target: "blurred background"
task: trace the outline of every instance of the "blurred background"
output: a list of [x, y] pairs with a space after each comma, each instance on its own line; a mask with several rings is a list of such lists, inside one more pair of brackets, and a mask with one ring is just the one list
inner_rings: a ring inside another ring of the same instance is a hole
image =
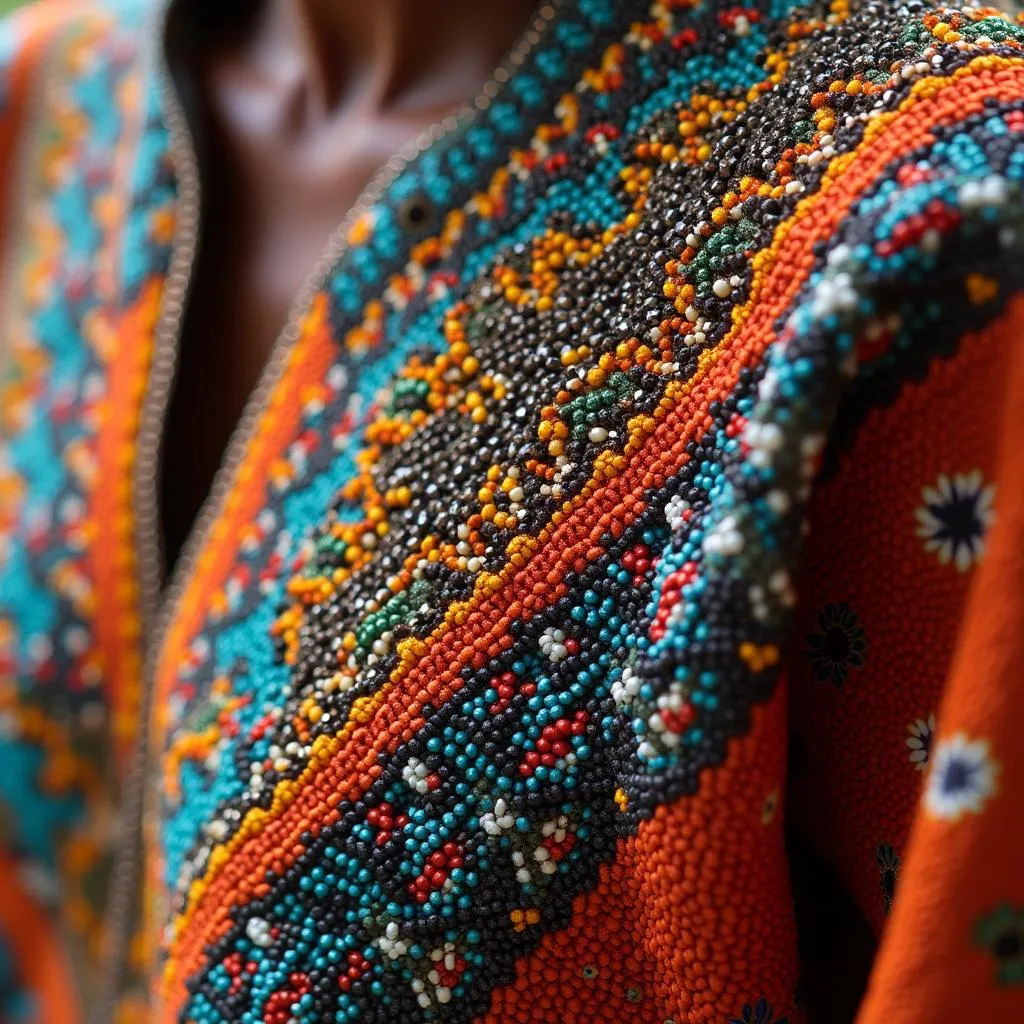
[[27, 0], [0, 0], [0, 14], [4, 14], [16, 7], [24, 4]]

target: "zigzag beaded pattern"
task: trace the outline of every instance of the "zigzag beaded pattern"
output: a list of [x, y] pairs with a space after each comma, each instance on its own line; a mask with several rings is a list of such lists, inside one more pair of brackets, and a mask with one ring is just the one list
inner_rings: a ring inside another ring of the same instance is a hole
[[11, 886], [20, 886], [76, 941], [83, 991], [91, 985], [116, 837], [110, 826], [119, 798], [122, 760], [136, 728], [141, 659], [129, 487], [137, 413], [148, 367], [150, 332], [167, 257], [173, 193], [165, 157], [165, 137], [138, 40], [145, 6], [129, 0], [52, 14], [48, 9], [30, 10], [0, 27], [0, 118], [12, 136], [4, 161], [21, 171], [5, 216], [6, 271], [0, 391], [0, 724], [0, 843], [12, 856]]
[[[283, 599], [270, 630], [285, 683], [263, 702], [247, 653], [203, 639], [165, 781], [170, 840], [167, 870], [181, 911], [168, 947], [169, 1010], [188, 1020], [471, 1020], [546, 932], [561, 929], [621, 842], [661, 805], [696, 792], [701, 772], [726, 758], [729, 741], [748, 731], [752, 707], [774, 693], [792, 602], [804, 504], [841, 397], [851, 431], [868, 401], [849, 380], [899, 380], [956, 346], [958, 319], [934, 320], [922, 289], [944, 281], [966, 311], [994, 313], [1013, 281], [1002, 257], [1017, 243], [1023, 161], [1019, 30], [990, 12], [834, 3], [829, 10], [655, 6], [559, 106], [561, 131], [541, 132], [541, 159], [514, 158], [511, 171], [458, 215], [458, 241], [428, 239], [357, 325], [324, 296], [309, 317], [308, 332], [328, 330], [348, 352], [374, 335], [398, 346], [401, 329], [432, 323], [433, 343], [413, 350], [365, 415], [362, 444], [323, 520], [303, 535], [287, 582], [245, 585], [232, 614], [266, 621], [268, 595]], [[540, 168], [547, 197], [593, 174], [609, 151], [619, 155], [610, 195], [552, 211], [542, 226], [523, 220], [505, 194]], [[201, 829], [177, 794], [203, 782], [231, 775], [233, 791]], [[486, 261], [469, 257], [482, 233], [491, 241]]]

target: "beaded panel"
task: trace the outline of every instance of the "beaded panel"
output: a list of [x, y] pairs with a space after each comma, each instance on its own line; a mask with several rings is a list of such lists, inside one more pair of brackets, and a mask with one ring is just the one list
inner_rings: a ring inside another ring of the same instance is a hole
[[[486, 117], [422, 159], [354, 230], [352, 245], [315, 299], [169, 630], [157, 684], [162, 839], [154, 863], [174, 914], [164, 938], [163, 1020], [468, 1020], [481, 1015], [545, 936], [568, 929], [582, 897], [673, 808], [695, 807], [709, 778], [749, 736], [757, 714], [779, 714], [778, 677], [791, 616], [805, 500], [823, 459], [838, 459], [867, 412], [957, 346], [965, 322], [995, 315], [1019, 282], [1005, 254], [1020, 243], [1020, 30], [990, 11], [836, 2], [830, 5], [655, 3], [641, 20], [599, 3], [573, 5], [500, 96], [531, 130], [493, 171], [466, 170], [466, 199], [452, 183]], [[607, 1019], [651, 1020], [687, 1012], [766, 1021], [793, 1005], [792, 972], [771, 970], [793, 952], [789, 922], [768, 923], [774, 933], [749, 966], [750, 991], [672, 985]], [[390, 229], [400, 204], [419, 189], [445, 210], [408, 252]], [[569, 52], [592, 52], [591, 29], [620, 32], [568, 93], [543, 83]], [[939, 308], [927, 299], [936, 282], [954, 298]]]
[[29, 893], [2, 897], [13, 907], [35, 899], [66, 932], [88, 974], [96, 965], [107, 880], [116, 841], [116, 807], [123, 758], [134, 735], [140, 682], [140, 633], [135, 591], [130, 482], [137, 414], [148, 368], [149, 348], [169, 239], [171, 190], [159, 117], [139, 36], [145, 20], [141, 4], [39, 7], [3, 24], [6, 84], [2, 111], [7, 177], [0, 411], [0, 735], [0, 844], [11, 858], [3, 884]]

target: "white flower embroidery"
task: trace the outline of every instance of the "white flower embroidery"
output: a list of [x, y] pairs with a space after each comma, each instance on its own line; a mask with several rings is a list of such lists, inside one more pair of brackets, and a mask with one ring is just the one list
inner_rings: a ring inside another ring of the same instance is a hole
[[922, 491], [923, 504], [916, 509], [917, 534], [924, 539], [926, 550], [935, 552], [943, 565], [953, 563], [960, 572], [965, 572], [981, 557], [985, 549], [985, 535], [994, 518], [995, 486], [985, 484], [980, 469], [969, 473], [952, 476], [940, 475], [934, 486], [926, 486]]
[[924, 794], [924, 808], [934, 817], [954, 821], [958, 820], [967, 812], [976, 814], [981, 812], [985, 804], [996, 792], [996, 778], [1000, 767], [990, 758], [988, 740], [971, 740], [964, 732], [959, 732], [937, 743], [931, 756], [932, 765], [928, 776]]
[[908, 748], [910, 748], [909, 759], [918, 771], [924, 771], [928, 764], [931, 744], [936, 724], [934, 713], [929, 715], [927, 719], [918, 718], [907, 727], [909, 735], [905, 741]]

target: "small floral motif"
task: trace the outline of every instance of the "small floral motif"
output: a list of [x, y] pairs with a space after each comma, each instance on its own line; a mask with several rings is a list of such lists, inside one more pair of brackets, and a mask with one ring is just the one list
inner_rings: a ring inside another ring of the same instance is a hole
[[762, 806], [761, 819], [762, 824], [768, 826], [775, 818], [779, 804], [779, 792], [776, 788], [766, 795], [765, 799]]
[[909, 724], [907, 730], [909, 734], [905, 741], [906, 745], [910, 750], [909, 760], [918, 771], [924, 771], [928, 765], [931, 746], [936, 724], [934, 712], [925, 719], [919, 718]]
[[829, 682], [838, 689], [842, 688], [850, 670], [864, 666], [867, 643], [865, 631], [860, 624], [857, 616], [846, 603], [826, 605], [818, 617], [819, 632], [807, 635], [808, 652], [815, 676], [819, 681]]
[[1015, 908], [1008, 904], [1003, 904], [977, 922], [974, 935], [975, 945], [986, 949], [997, 962], [997, 981], [1003, 985], [1024, 985], [1024, 907]]
[[965, 812], [980, 813], [988, 799], [995, 793], [998, 766], [990, 757], [988, 740], [972, 740], [962, 731], [936, 744], [924, 794], [924, 806], [935, 817], [954, 821], [959, 820]]
[[995, 489], [993, 485], [985, 485], [980, 469], [950, 477], [942, 473], [934, 486], [926, 486], [922, 492], [923, 504], [916, 509], [917, 534], [924, 539], [926, 550], [936, 553], [943, 566], [952, 562], [960, 572], [965, 572], [982, 556], [985, 546], [985, 535], [993, 520]]
[[891, 844], [884, 843], [878, 845], [875, 852], [875, 856], [880, 872], [880, 887], [883, 895], [884, 905], [884, 911], [886, 915], [890, 914], [894, 899], [896, 884], [899, 876], [900, 866], [900, 858]]
[[774, 1018], [772, 1006], [763, 998], [759, 998], [754, 1005], [747, 1004], [743, 1006], [741, 1016], [730, 1018], [729, 1024], [789, 1024], [789, 1016]]

